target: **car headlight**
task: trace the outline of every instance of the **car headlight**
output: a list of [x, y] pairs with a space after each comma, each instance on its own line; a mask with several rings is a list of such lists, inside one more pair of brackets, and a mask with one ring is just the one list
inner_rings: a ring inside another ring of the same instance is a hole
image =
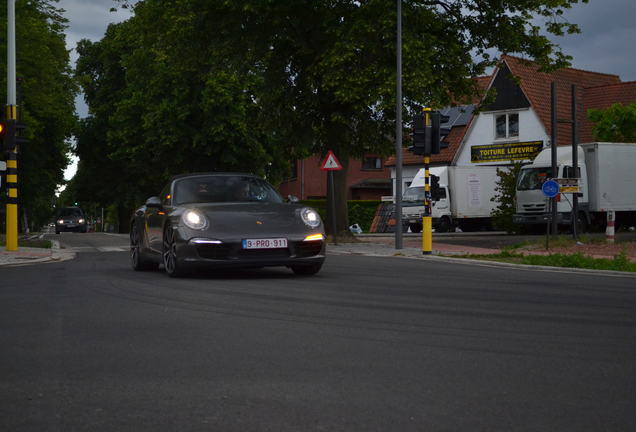
[[61, 219], [57, 221], [58, 224], [62, 224], [65, 222], [63, 221], [65, 220]]
[[86, 222], [85, 221], [83, 218], [80, 218], [78, 221], [78, 223], [82, 224]]
[[195, 230], [202, 230], [206, 228], [208, 224], [207, 219], [204, 215], [195, 210], [188, 210], [183, 213], [181, 218], [184, 224], [188, 227]]
[[303, 221], [306, 225], [312, 228], [316, 228], [320, 225], [321, 221], [319, 214], [315, 210], [308, 208], [303, 208], [300, 213]]

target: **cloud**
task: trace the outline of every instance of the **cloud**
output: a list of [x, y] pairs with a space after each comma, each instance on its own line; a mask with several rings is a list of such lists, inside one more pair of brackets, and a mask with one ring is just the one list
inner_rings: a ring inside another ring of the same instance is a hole
[[636, 15], [636, 0], [592, 0], [588, 4], [576, 4], [563, 16], [570, 22], [578, 24], [581, 29], [582, 33], [577, 35], [568, 35], [564, 37], [553, 37], [552, 40], [560, 46], [566, 54], [573, 56], [572, 66], [576, 68], [619, 75], [623, 81], [631, 81], [636, 80], [636, 64], [631, 57], [631, 52], [636, 46], [636, 27], [633, 22]]
[[71, 60], [75, 63], [76, 57], [74, 50], [78, 41], [82, 39], [88, 39], [94, 41], [100, 40], [104, 35], [109, 24], [123, 21], [127, 19], [131, 16], [131, 12], [127, 9], [117, 8], [117, 12], [110, 12], [111, 8], [116, 7], [117, 3], [113, 0], [60, 0], [58, 4], [60, 8], [65, 10], [63, 14], [69, 21], [66, 33], [66, 42], [68, 50], [73, 50], [71, 54]]

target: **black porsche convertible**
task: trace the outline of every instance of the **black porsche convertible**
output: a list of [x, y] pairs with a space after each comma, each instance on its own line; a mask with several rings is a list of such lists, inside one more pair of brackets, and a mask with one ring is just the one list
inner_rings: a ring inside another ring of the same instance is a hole
[[251, 267], [286, 266], [299, 275], [315, 275], [321, 268], [325, 259], [325, 231], [320, 217], [314, 209], [292, 202], [285, 202], [270, 184], [260, 177], [249, 174], [235, 173], [203, 173], [176, 176], [165, 186], [160, 195], [148, 198], [145, 204], [136, 210], [131, 220], [130, 245], [132, 267], [136, 270], [156, 270], [162, 263], [167, 274], [174, 277], [183, 275], [196, 267]]

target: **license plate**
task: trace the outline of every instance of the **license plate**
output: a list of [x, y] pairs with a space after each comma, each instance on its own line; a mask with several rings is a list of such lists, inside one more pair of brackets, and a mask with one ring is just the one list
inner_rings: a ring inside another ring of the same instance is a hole
[[242, 245], [243, 249], [262, 249], [287, 248], [287, 238], [270, 238], [268, 239], [246, 239], [242, 240]]

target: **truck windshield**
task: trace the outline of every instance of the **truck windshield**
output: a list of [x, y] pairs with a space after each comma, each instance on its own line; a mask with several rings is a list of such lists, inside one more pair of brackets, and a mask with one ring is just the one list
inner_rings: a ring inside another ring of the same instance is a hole
[[417, 202], [424, 201], [425, 197], [425, 189], [422, 185], [421, 187], [410, 187], [405, 190], [403, 197], [403, 201], [413, 202]]
[[552, 172], [551, 167], [546, 167], [542, 168], [525, 168], [521, 170], [517, 184], [517, 190], [523, 191], [524, 190], [536, 190], [541, 189], [543, 183], [548, 179], [552, 178]]
[[[408, 187], [403, 196], [403, 201], [408, 202], [423, 202], [425, 199], [425, 189], [422, 185], [418, 187]], [[432, 190], [431, 197], [433, 201], [437, 201], [446, 198], [446, 189], [443, 187], [439, 187]]]

